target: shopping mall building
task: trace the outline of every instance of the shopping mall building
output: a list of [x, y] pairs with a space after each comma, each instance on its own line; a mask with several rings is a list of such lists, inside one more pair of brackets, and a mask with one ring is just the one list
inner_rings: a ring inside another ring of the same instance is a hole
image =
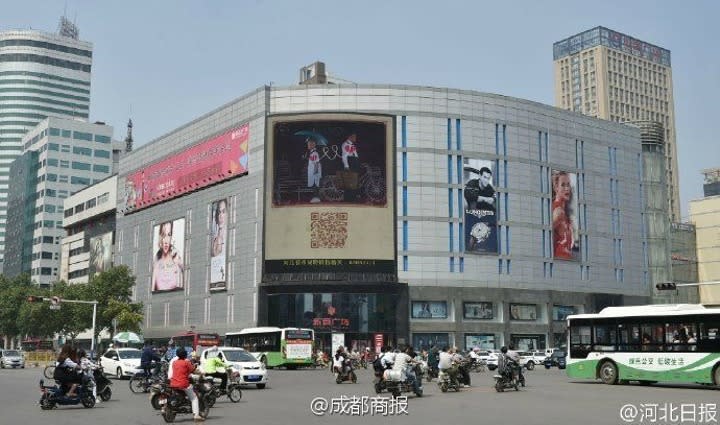
[[468, 90], [398, 85], [301, 84], [287, 87], [263, 86], [131, 152], [120, 162], [115, 264], [128, 264], [137, 277], [135, 299], [145, 304], [145, 338], [164, 338], [188, 328], [222, 334], [253, 326], [310, 327], [322, 345], [330, 344], [331, 334], [344, 334], [345, 344], [371, 345], [380, 333], [383, 343], [498, 347], [513, 341], [523, 349], [563, 345], [567, 314], [594, 312], [606, 306], [647, 303], [650, 293], [646, 263], [640, 132], [637, 128], [584, 116], [526, 100]]

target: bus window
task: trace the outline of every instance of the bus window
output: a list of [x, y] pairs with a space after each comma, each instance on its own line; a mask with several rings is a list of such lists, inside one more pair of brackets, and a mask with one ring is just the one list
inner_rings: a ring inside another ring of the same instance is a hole
[[698, 351], [716, 352], [720, 350], [720, 322], [704, 322], [699, 324], [699, 331], [697, 343]]
[[570, 331], [570, 358], [587, 358], [589, 352], [591, 348], [591, 326], [571, 326]]
[[662, 325], [643, 324], [641, 327], [642, 351], [663, 351], [664, 345], [664, 330]]
[[618, 324], [619, 340], [619, 351], [628, 351], [633, 352], [640, 351], [640, 346], [641, 342], [640, 335], [640, 326], [636, 324]]
[[615, 351], [616, 340], [615, 325], [594, 325], [594, 342], [593, 351]]

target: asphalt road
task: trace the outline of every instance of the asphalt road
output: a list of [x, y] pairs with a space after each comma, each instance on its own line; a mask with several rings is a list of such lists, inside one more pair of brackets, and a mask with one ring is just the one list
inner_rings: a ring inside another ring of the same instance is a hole
[[[717, 413], [720, 393], [714, 388], [691, 385], [621, 385], [611, 386], [589, 381], [570, 381], [563, 371], [538, 369], [526, 373], [528, 387], [516, 392], [495, 393], [491, 372], [472, 374], [472, 387], [457, 392], [441, 393], [435, 382], [425, 383], [425, 394], [421, 399], [410, 395], [406, 405], [394, 406], [395, 411], [405, 407], [407, 414], [383, 416], [380, 412], [393, 409], [386, 399], [371, 401], [370, 397], [377, 397], [372, 388], [372, 371], [359, 370], [357, 384], [335, 384], [328, 370], [271, 370], [269, 387], [261, 391], [252, 387], [243, 391], [243, 399], [235, 405], [222, 397], [212, 410], [206, 424], [330, 424], [334, 425], [367, 423], [367, 421], [397, 424], [428, 424], [451, 425], [472, 423], [534, 425], [579, 423], [593, 425], [697, 423], [718, 424], [720, 417]], [[40, 397], [38, 385], [43, 369], [0, 370], [0, 424], [34, 424], [73, 425], [91, 423], [103, 425], [163, 424], [163, 418], [149, 406], [148, 396], [131, 394], [127, 380], [119, 381], [113, 379], [113, 398], [91, 409], [75, 406], [62, 406], [50, 411], [42, 411], [37, 403]], [[359, 413], [354, 415], [333, 413], [318, 416], [311, 413], [311, 401], [318, 397], [324, 398], [331, 407], [335, 398], [335, 406]], [[178, 415], [176, 423], [192, 423], [191, 415]], [[359, 397], [356, 403], [336, 401], [343, 397]], [[624, 408], [625, 420], [620, 417], [621, 408], [628, 405], [634, 406]], [[377, 413], [368, 410], [371, 404]], [[656, 413], [654, 418], [646, 415]]]

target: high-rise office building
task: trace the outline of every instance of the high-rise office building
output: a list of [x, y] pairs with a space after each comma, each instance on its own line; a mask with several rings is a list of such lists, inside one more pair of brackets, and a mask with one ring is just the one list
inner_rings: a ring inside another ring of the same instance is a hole
[[668, 191], [668, 211], [672, 221], [680, 221], [678, 169], [671, 61], [671, 51], [603, 27], [596, 27], [553, 44], [555, 91], [555, 102], [557, 107], [595, 117], [618, 122], [645, 121], [655, 121], [661, 123], [665, 130], [665, 150]]
[[[702, 170], [705, 180], [705, 195], [702, 199], [691, 200], [689, 205], [691, 222], [696, 226], [696, 242], [698, 267], [698, 282], [715, 282], [720, 281], [720, 248], [717, 236], [720, 232], [720, 195], [716, 194], [715, 189], [712, 185], [720, 175], [720, 168]], [[701, 303], [709, 305], [720, 305], [720, 285], [704, 285], [699, 287]]]
[[[8, 236], [6, 247], [8, 253], [5, 274], [11, 276], [20, 273], [29, 273], [33, 281], [43, 286], [59, 280], [61, 240], [65, 235], [63, 220], [66, 215], [80, 213], [86, 208], [93, 208], [97, 200], [76, 205], [69, 211], [64, 208], [64, 199], [85, 188], [106, 179], [111, 175], [124, 147], [124, 142], [112, 141], [113, 128], [102, 123], [93, 123], [50, 117], [41, 122], [23, 137], [24, 154], [12, 164], [15, 168], [18, 162], [26, 164], [27, 174], [22, 180], [27, 193], [22, 194], [26, 208], [19, 211], [13, 208], [7, 228]], [[7, 201], [12, 205], [18, 205], [14, 191]], [[30, 152], [37, 152], [35, 157], [26, 156]], [[31, 249], [26, 245], [31, 242]]]
[[31, 30], [14, 30], [0, 31], [0, 266], [4, 260], [10, 174], [10, 164], [23, 153], [22, 137], [46, 117], [62, 117], [87, 121], [89, 113], [92, 54], [93, 44], [79, 40], [77, 27], [66, 19], [62, 17], [57, 34]]

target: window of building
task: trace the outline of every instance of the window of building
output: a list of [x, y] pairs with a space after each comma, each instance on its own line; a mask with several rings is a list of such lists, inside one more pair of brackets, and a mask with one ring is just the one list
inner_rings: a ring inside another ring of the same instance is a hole
[[90, 133], [81, 132], [77, 131], [73, 131], [73, 138], [77, 140], [93, 141], [93, 135]]
[[88, 185], [90, 185], [90, 179], [85, 177], [73, 176], [71, 176], [71, 184]]
[[76, 154], [86, 156], [91, 156], [92, 154], [92, 149], [75, 146], [74, 148], [73, 146], [73, 153]]
[[88, 208], [88, 209], [96, 206], [96, 198], [93, 198], [89, 200], [85, 203], [86, 208]]
[[72, 168], [74, 169], [81, 170], [90, 171], [91, 167], [92, 166], [88, 163], [73, 161], [72, 164]]
[[79, 213], [80, 212], [84, 211], [85, 207], [84, 208], [84, 204], [79, 204], [75, 206], [74, 209], [75, 214]]
[[62, 137], [65, 138], [70, 138], [71, 136], [71, 131], [69, 130], [64, 130], [63, 128], [62, 133]]
[[53, 158], [48, 158], [47, 160], [43, 160], [43, 165], [44, 167], [46, 163], [47, 165], [48, 166], [57, 166], [58, 164], [58, 160]]
[[58, 151], [59, 149], [59, 145], [56, 143], [48, 143], [47, 146], [48, 150], [54, 151]]
[[60, 129], [56, 128], [50, 128], [49, 130], [49, 134], [52, 136], [60, 136]]
[[93, 167], [93, 171], [98, 172], [105, 173], [109, 173], [109, 166], [104, 165], [94, 164]]
[[64, 211], [64, 217], [66, 218], [72, 216], [74, 214], [74, 210], [73, 208], [69, 208]]
[[100, 150], [96, 149], [95, 151], [94, 149], [94, 156], [100, 158], [110, 158], [110, 152], [106, 150]]
[[64, 144], [60, 145], [60, 151], [64, 153], [69, 153], [71, 150], [71, 146], [69, 145]]
[[61, 168], [69, 168], [69, 161], [67, 160], [60, 160], [59, 163]]
[[106, 192], [98, 197], [98, 204], [102, 204], [109, 201], [109, 193]]
[[61, 183], [67, 183], [68, 181], [68, 176], [66, 175], [59, 175], [58, 177], [58, 181]]
[[96, 133], [95, 137], [95, 141], [99, 143], [108, 144], [111, 142], [111, 138], [107, 136], [101, 135], [97, 135]]

